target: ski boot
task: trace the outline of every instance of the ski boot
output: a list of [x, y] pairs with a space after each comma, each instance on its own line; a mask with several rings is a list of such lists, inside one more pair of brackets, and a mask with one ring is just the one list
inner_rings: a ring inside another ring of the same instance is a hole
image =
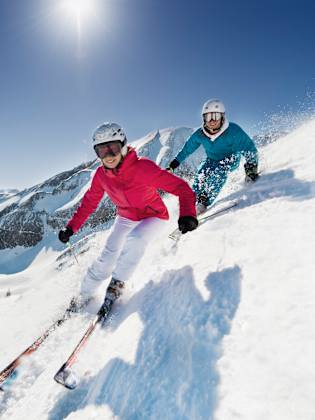
[[196, 207], [196, 211], [197, 215], [198, 216], [202, 214], [207, 210], [207, 206], [202, 203], [197, 203]]
[[104, 301], [98, 313], [98, 315], [99, 315], [104, 318], [104, 322], [107, 317], [109, 313], [114, 302], [120, 297], [122, 293], [122, 289], [124, 288], [124, 282], [116, 279], [112, 278], [105, 295]]
[[207, 210], [208, 206], [207, 208], [208, 197], [204, 195], [200, 195], [197, 197], [196, 210], [197, 216], [201, 215], [203, 213]]

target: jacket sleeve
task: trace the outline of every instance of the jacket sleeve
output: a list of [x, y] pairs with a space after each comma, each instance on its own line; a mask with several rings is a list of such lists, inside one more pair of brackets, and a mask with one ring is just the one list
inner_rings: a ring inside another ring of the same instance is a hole
[[246, 160], [246, 163], [258, 165], [258, 151], [252, 139], [238, 126], [236, 127], [238, 128], [237, 135], [236, 148], [235, 152], [239, 152], [243, 155]]
[[187, 140], [180, 152], [179, 152], [175, 158], [179, 163], [181, 163], [190, 155], [195, 151], [197, 150], [200, 145], [200, 143], [197, 138], [197, 132], [194, 132]]
[[172, 194], [179, 197], [180, 212], [179, 210], [180, 217], [189, 215], [196, 217], [195, 198], [195, 194], [187, 182], [166, 170], [162, 169], [152, 161], [143, 158], [142, 163], [142, 169], [144, 174], [145, 172], [144, 182], [148, 185], [161, 190]]
[[68, 222], [67, 227], [71, 227], [74, 233], [78, 231], [91, 214], [95, 211], [104, 194], [104, 190], [99, 181], [98, 172], [96, 172], [94, 176], [90, 187], [83, 197], [82, 201], [80, 205], [74, 214], [71, 220]]

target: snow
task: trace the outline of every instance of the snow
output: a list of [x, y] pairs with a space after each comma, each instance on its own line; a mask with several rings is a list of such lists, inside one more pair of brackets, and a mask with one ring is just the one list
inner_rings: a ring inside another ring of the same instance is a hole
[[[315, 228], [313, 221], [315, 200], [314, 144], [315, 120], [311, 120], [297, 130], [263, 149], [264, 165], [260, 180], [253, 186], [244, 186], [242, 167], [231, 176], [219, 199], [218, 206], [238, 199], [239, 203], [236, 208], [200, 226], [197, 231], [184, 235], [177, 244], [166, 237], [176, 225], [177, 200], [172, 197], [166, 198], [171, 217], [144, 255], [143, 261], [135, 272], [107, 327], [95, 331], [73, 368], [80, 378], [78, 389], [69, 391], [53, 381], [53, 375], [70, 354], [96, 312], [106, 286], [105, 281], [98, 302], [89, 306], [86, 313], [75, 316], [52, 334], [35, 354], [26, 359], [12, 385], [1, 396], [0, 417], [6, 419], [142, 419], [281, 420], [314, 420], [315, 366], [314, 358], [315, 338], [313, 323], [315, 316], [315, 290], [313, 286], [315, 263], [313, 255]], [[73, 247], [73, 251], [64, 250], [51, 235], [48, 243], [36, 249], [21, 271], [0, 277], [0, 333], [1, 339], [0, 370], [30, 344], [61, 314], [76, 291], [87, 268], [97, 255], [108, 235], [107, 230], [90, 236]], [[11, 296], [4, 297], [10, 287]]]
[[[57, 211], [63, 211], [71, 208], [71, 207], [76, 205], [83, 197], [86, 191], [89, 189], [90, 185], [89, 183], [86, 185], [82, 186], [82, 188], [77, 192], [76, 196], [69, 201], [65, 202], [65, 204], [61, 206], [56, 208]], [[66, 201], [65, 198], [67, 197], [63, 197], [64, 201]]]
[[14, 204], [18, 202], [19, 202], [19, 197], [15, 195], [11, 196], [10, 195], [8, 199], [6, 195], [2, 203], [0, 203], [0, 213], [6, 207]]
[[[16, 201], [14, 199], [10, 201], [8, 200], [11, 199], [20, 192], [16, 189], [1, 189], [0, 187], [0, 203], [4, 202], [2, 201], [7, 201], [7, 203], [12, 204]], [[3, 207], [0, 204], [0, 211], [1, 211]]]

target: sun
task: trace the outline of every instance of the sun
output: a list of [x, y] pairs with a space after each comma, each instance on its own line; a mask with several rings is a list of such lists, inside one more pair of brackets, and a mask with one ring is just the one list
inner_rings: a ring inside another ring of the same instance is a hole
[[81, 33], [83, 26], [86, 26], [88, 21], [94, 19], [97, 13], [97, 7], [96, 0], [62, 0], [60, 4], [60, 11], [64, 18], [71, 22], [71, 20], [76, 27], [78, 33]]
[[64, 12], [73, 17], [77, 19], [81, 19], [86, 18], [93, 14], [95, 11], [95, 1], [91, 0], [63, 0], [62, 5]]
[[61, 44], [57, 43], [58, 48], [67, 47], [71, 45], [73, 51], [81, 61], [95, 45], [93, 41], [98, 40], [103, 31], [108, 28], [108, 24], [111, 20], [110, 15], [110, 11], [108, 5], [108, 0], [51, 0], [50, 6], [51, 28], [55, 40], [62, 40]]

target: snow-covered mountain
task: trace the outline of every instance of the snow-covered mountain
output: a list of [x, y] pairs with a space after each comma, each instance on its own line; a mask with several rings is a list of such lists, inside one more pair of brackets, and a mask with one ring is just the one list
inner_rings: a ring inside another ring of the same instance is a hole
[[55, 176], [40, 184], [12, 195], [0, 204], [0, 249], [13, 248], [20, 245], [26, 247], [34, 246], [42, 239], [45, 232], [49, 229], [55, 229], [64, 223], [64, 218], [71, 212], [78, 202], [87, 188], [92, 174], [98, 164], [95, 162], [88, 162], [90, 163], [80, 165], [72, 170], [64, 172]]
[[19, 191], [16, 189], [0, 189], [0, 203], [5, 200], [9, 198], [9, 197], [18, 193]]
[[[53, 375], [69, 355], [93, 317], [107, 285], [106, 280], [98, 302], [85, 313], [76, 316], [50, 335], [38, 351], [24, 361], [14, 382], [0, 394], [0, 417], [7, 420], [152, 419], [183, 420], [314, 420], [315, 365], [314, 360], [315, 337], [313, 322], [315, 315], [313, 277], [315, 262], [313, 255], [314, 243], [315, 171], [314, 119], [290, 134], [263, 148], [264, 169], [258, 182], [250, 187], [244, 185], [242, 168], [231, 175], [217, 203], [218, 207], [235, 200], [239, 203], [235, 209], [201, 225], [197, 230], [182, 237], [176, 246], [166, 235], [175, 227], [178, 213], [176, 198], [166, 197], [171, 218], [147, 250], [140, 265], [132, 276], [107, 328], [97, 329], [73, 367], [81, 379], [77, 390], [68, 391], [53, 381]], [[11, 275], [0, 275], [0, 371], [28, 346], [64, 311], [71, 297], [77, 290], [87, 268], [98, 254], [108, 234], [106, 229], [85, 236], [70, 251], [58, 243], [57, 238], [47, 235], [41, 248], [32, 247], [32, 258], [24, 252]], [[154, 142], [163, 142], [163, 131], [151, 135], [145, 145], [156, 152]], [[91, 166], [81, 169], [82, 173], [94, 170]], [[12, 254], [15, 250], [2, 250]]]

